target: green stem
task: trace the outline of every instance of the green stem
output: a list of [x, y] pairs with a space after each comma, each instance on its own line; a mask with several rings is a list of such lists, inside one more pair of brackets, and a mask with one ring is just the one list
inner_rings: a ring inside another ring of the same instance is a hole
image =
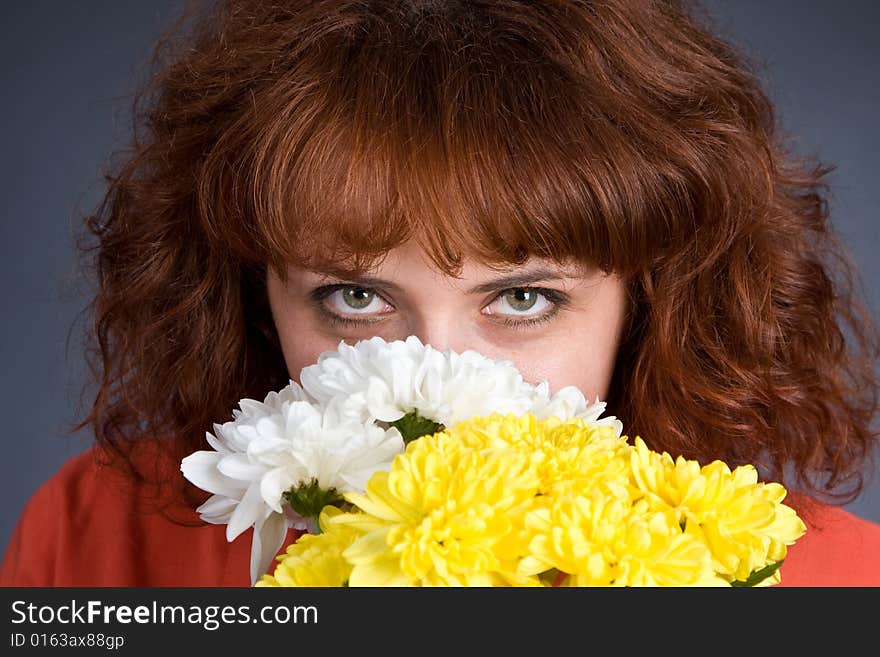
[[408, 443], [415, 439], [425, 435], [430, 435], [444, 430], [446, 426], [430, 419], [421, 417], [417, 411], [411, 411], [395, 421], [388, 423], [390, 427], [396, 427], [400, 432], [403, 438], [404, 443]]

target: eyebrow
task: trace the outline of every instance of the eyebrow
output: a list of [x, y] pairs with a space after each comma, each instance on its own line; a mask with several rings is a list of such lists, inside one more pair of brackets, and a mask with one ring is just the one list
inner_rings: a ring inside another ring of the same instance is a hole
[[[524, 272], [514, 272], [472, 287], [466, 293], [471, 294], [486, 293], [508, 288], [523, 287], [540, 281], [559, 280], [570, 278], [569, 274], [550, 268], [538, 268]], [[384, 288], [398, 292], [402, 291], [400, 286], [388, 280], [370, 276], [359, 276], [350, 279], [353, 284], [369, 287]]]

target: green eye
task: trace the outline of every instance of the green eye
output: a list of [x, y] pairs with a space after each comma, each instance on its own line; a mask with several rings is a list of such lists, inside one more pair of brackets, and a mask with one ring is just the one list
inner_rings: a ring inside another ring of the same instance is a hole
[[353, 309], [359, 310], [368, 307], [372, 302], [375, 297], [375, 292], [369, 290], [365, 288], [354, 286], [346, 286], [339, 289], [346, 305]]
[[534, 307], [540, 294], [535, 289], [521, 288], [516, 288], [505, 292], [503, 295], [512, 309], [519, 311], [526, 311]]

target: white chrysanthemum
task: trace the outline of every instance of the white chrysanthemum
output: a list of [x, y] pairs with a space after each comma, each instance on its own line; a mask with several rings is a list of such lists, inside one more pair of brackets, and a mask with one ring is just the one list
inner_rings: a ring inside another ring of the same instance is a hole
[[346, 415], [365, 421], [392, 422], [413, 411], [424, 417], [447, 425], [490, 409], [520, 412], [528, 407], [530, 400], [528, 387], [523, 386], [521, 374], [509, 363], [492, 361], [474, 352], [444, 353], [425, 345], [414, 335], [405, 340], [388, 342], [378, 337], [360, 341], [352, 346], [341, 341], [337, 350], [322, 353], [315, 364], [304, 368], [299, 379], [306, 391], [322, 404], [338, 398]]
[[183, 459], [181, 469], [189, 481], [214, 495], [197, 509], [205, 522], [227, 525], [226, 537], [231, 542], [250, 526], [254, 528], [251, 556], [251, 576], [254, 581], [262, 575], [283, 543], [288, 527], [308, 528], [307, 521], [284, 502], [284, 493], [314, 481], [324, 490], [361, 493], [374, 471], [388, 469], [394, 456], [404, 451], [404, 441], [398, 429], [386, 425], [414, 412], [426, 419], [447, 426], [478, 416], [531, 413], [541, 419], [554, 415], [562, 419], [577, 417], [586, 421], [615, 426], [619, 437], [623, 425], [614, 417], [599, 418], [606, 408], [603, 401], [588, 404], [580, 390], [570, 385], [551, 395], [548, 383], [528, 384], [510, 360], [493, 360], [473, 350], [440, 352], [411, 335], [407, 340], [387, 342], [378, 336], [350, 346], [341, 341], [337, 350], [322, 353], [315, 364], [301, 370], [300, 385], [291, 380], [283, 390], [270, 392], [263, 402], [243, 398], [229, 423], [214, 424], [215, 434], [205, 434], [212, 450], [199, 451]]
[[243, 399], [234, 420], [214, 427], [216, 436], [206, 432], [206, 438], [214, 451], [198, 451], [182, 460], [181, 469], [185, 477], [195, 485], [213, 494], [198, 510], [204, 521], [217, 524], [227, 524], [226, 539], [232, 541], [250, 526], [254, 527], [251, 555], [251, 577], [254, 582], [263, 574], [280, 548], [289, 527], [306, 528], [306, 520], [282, 503], [283, 493], [291, 488], [315, 479], [323, 490], [334, 488], [340, 492], [363, 491], [367, 480], [375, 471], [388, 468], [394, 456], [404, 450], [401, 434], [394, 428], [386, 430], [372, 423], [357, 422], [341, 416], [335, 403], [323, 408], [301, 399], [296, 387], [290, 386], [280, 393], [271, 393], [263, 403]]
[[336, 351], [322, 352], [316, 363], [302, 369], [300, 380], [306, 393], [321, 403], [338, 402], [346, 415], [363, 422], [373, 421], [392, 422], [413, 411], [423, 417], [448, 426], [475, 416], [512, 413], [519, 415], [530, 412], [541, 418], [556, 415], [564, 419], [575, 416], [602, 424], [612, 424], [622, 431], [622, 424], [613, 417], [597, 420], [606, 407], [603, 401], [589, 405], [578, 389], [570, 385], [551, 396], [546, 382], [537, 386], [527, 383], [511, 361], [491, 359], [473, 350], [458, 353], [448, 350], [442, 352], [422, 343], [417, 336], [409, 336], [406, 340], [387, 342], [379, 336], [360, 341], [353, 346], [341, 341]]
[[535, 386], [534, 396], [529, 412], [539, 419], [545, 419], [551, 416], [555, 416], [564, 419], [576, 417], [590, 423], [601, 425], [609, 425], [615, 427], [617, 436], [621, 435], [623, 428], [622, 422], [614, 416], [599, 417], [606, 411], [607, 403], [597, 397], [592, 404], [588, 404], [582, 392], [576, 386], [567, 386], [560, 389], [555, 394], [549, 394], [549, 384], [544, 381]]
[[234, 421], [249, 422], [254, 422], [261, 417], [272, 415], [278, 412], [283, 412], [291, 403], [299, 401], [314, 402], [297, 382], [290, 380], [286, 386], [278, 391], [270, 391], [262, 402], [252, 399], [244, 398], [239, 403], [239, 408], [231, 410]]

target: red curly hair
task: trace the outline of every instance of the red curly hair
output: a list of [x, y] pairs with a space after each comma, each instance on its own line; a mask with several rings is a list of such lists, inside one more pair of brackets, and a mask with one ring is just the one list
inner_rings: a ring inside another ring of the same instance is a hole
[[95, 378], [93, 403], [77, 428], [92, 426], [98, 442], [125, 456], [141, 438], [174, 437], [162, 443], [173, 460], [204, 447], [204, 435], [245, 397], [260, 399], [289, 381], [264, 287], [268, 266], [282, 272], [288, 263], [358, 274], [407, 239], [419, 240], [441, 270], [455, 276], [464, 257], [491, 263], [519, 263], [529, 256], [588, 261], [627, 279], [632, 308], [607, 402], [630, 436], [641, 435], [655, 449], [700, 460], [756, 464], [762, 475], [805, 493], [846, 503], [860, 494], [879, 434], [870, 426], [877, 410], [878, 332], [858, 293], [858, 273], [829, 221], [825, 176], [832, 168], [801, 160], [788, 150], [750, 60], [721, 38], [699, 5], [672, 0], [482, 1], [232, 0], [189, 8], [157, 44], [148, 79], [135, 98], [133, 140], [106, 178], [106, 195], [86, 221], [83, 248], [97, 281], [87, 348]]

